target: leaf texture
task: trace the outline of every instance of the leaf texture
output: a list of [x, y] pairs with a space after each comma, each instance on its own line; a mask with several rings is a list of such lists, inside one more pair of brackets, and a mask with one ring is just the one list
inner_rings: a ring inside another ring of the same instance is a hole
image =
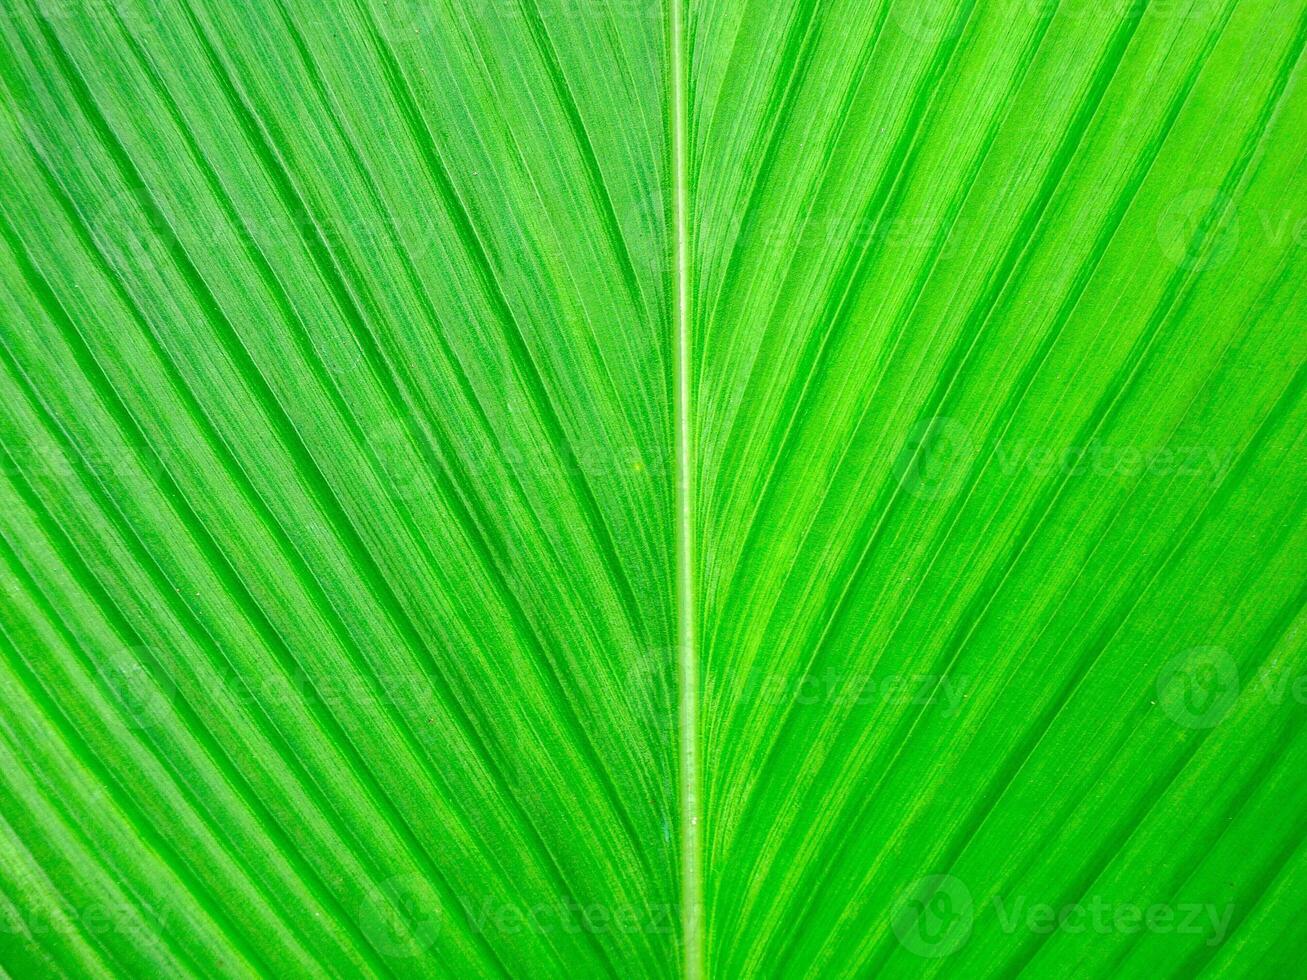
[[1300, 973], [1307, 794], [1303, 378], [1307, 351], [1306, 8], [1284, 0], [342, 0], [269, 3], [11, 0], [0, 36], [0, 142], [8, 176], [0, 232], [0, 976], [1262, 976]]

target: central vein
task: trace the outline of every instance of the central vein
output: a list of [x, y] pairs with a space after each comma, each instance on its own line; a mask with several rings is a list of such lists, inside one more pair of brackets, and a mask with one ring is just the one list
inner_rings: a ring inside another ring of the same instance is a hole
[[684, 7], [686, 0], [671, 0], [672, 168], [675, 259], [674, 320], [674, 359], [675, 501], [676, 539], [675, 543], [681, 844], [681, 916], [684, 947], [683, 973], [688, 980], [700, 980], [703, 961], [703, 911], [701, 878], [698, 752], [698, 659], [695, 630], [695, 540], [693, 520], [693, 489], [692, 390], [690, 315], [691, 266], [689, 229], [687, 89], [688, 85]]

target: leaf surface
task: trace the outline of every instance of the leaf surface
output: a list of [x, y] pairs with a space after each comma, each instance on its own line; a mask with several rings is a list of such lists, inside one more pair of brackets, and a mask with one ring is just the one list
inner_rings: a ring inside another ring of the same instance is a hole
[[9, 181], [0, 206], [0, 914], [0, 972], [16, 976], [796, 976], [1293, 974], [1302, 939], [1304, 662], [1303, 370], [1307, 319], [1306, 11], [1278, 0], [1003, 1], [505, 0], [239, 4], [15, 0], [0, 38], [0, 140]]

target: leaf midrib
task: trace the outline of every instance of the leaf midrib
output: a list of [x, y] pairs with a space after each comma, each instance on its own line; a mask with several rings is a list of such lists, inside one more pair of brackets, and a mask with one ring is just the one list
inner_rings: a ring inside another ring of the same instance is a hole
[[673, 318], [674, 345], [673, 367], [675, 467], [675, 551], [680, 794], [681, 918], [684, 957], [682, 963], [685, 980], [698, 980], [702, 976], [703, 938], [697, 726], [698, 668], [694, 611], [695, 607], [693, 493], [692, 399], [689, 320], [691, 279], [689, 224], [687, 78], [684, 18], [686, 0], [672, 0], [670, 22], [671, 132], [674, 262]]

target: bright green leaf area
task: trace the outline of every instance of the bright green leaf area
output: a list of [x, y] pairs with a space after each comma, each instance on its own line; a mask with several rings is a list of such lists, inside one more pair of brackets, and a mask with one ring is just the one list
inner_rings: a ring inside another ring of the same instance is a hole
[[0, 38], [0, 977], [1114, 977], [1307, 976], [1307, 444], [1307, 5], [1291, 0], [5, 0]]

